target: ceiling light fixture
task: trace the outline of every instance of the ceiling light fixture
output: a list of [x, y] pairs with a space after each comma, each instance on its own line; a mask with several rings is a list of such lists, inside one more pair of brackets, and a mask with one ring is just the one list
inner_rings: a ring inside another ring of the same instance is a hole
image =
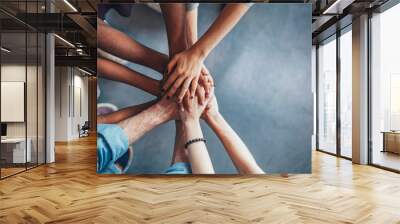
[[56, 34], [54, 34], [55, 36], [56, 37], [60, 40], [64, 42], [66, 44], [73, 48], [75, 48], [75, 45], [74, 45], [70, 42], [60, 36]]
[[93, 74], [89, 72], [78, 67], [78, 71], [79, 70], [84, 73], [90, 76], [94, 75]]
[[342, 14], [344, 9], [350, 5], [355, 1], [353, 0], [337, 0], [330, 5], [322, 14], [326, 15], [327, 14]]
[[6, 48], [2, 47], [1, 46], [1, 51], [3, 51], [7, 53], [10, 53], [12, 51]]
[[74, 12], [78, 12], [78, 10], [67, 0], [63, 0], [65, 4], [67, 4]]

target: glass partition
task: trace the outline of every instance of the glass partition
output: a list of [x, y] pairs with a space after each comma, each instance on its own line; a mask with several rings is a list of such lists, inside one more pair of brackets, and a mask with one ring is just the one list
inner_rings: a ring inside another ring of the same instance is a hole
[[341, 143], [340, 151], [340, 155], [348, 158], [352, 158], [352, 34], [351, 25], [342, 31], [340, 38], [340, 123], [340, 145]]
[[1, 59], [1, 121], [3, 128], [1, 143], [1, 154], [2, 168], [1, 173], [3, 178], [25, 170], [26, 168], [26, 163], [31, 161], [31, 152], [28, 147], [27, 151], [27, 140], [26, 109], [26, 85], [27, 65], [26, 67], [27, 56], [26, 45], [27, 37], [25, 32], [14, 32], [6, 33], [2, 32], [1, 37], [2, 54]]
[[371, 159], [372, 164], [395, 170], [400, 171], [400, 65], [399, 61], [400, 43], [399, 23], [400, 19], [400, 3], [381, 13], [373, 15], [371, 19], [372, 48], [371, 53], [372, 62], [371, 85], [371, 130], [370, 129], [372, 142]]
[[318, 117], [318, 149], [327, 152], [336, 154], [336, 54], [336, 36], [333, 36], [319, 45], [317, 54], [318, 54]]
[[[37, 166], [37, 165], [45, 163], [45, 67], [46, 54], [45, 49], [46, 40], [44, 34], [13, 17], [12, 14], [7, 14], [0, 12], [0, 44], [1, 48], [0, 67], [0, 88], [1, 92], [0, 103], [1, 138], [0, 151], [0, 177], [1, 179]], [[25, 12], [32, 13], [38, 13], [43, 11], [44, 1], [15, 1], [11, 2], [1, 2], [0, 7], [4, 7], [16, 9], [17, 16], [23, 16]]]
[[38, 126], [37, 127], [38, 131], [37, 136], [37, 161], [39, 165], [44, 164], [46, 160], [45, 141], [45, 105], [46, 93], [45, 89], [46, 87], [45, 80], [46, 82], [45, 75], [46, 56], [45, 47], [46, 43], [45, 34], [41, 33], [38, 33], [38, 63], [37, 67], [38, 71], [37, 82], [37, 103], [38, 101], [37, 110], [37, 122]]
[[26, 106], [27, 120], [27, 151], [31, 151], [29, 154], [30, 158], [27, 164], [28, 169], [37, 165], [38, 155], [37, 151], [38, 149], [38, 143], [37, 139], [38, 129], [38, 101], [37, 103], [38, 96], [37, 94], [38, 90], [38, 65], [38, 50], [37, 48], [38, 36], [36, 32], [30, 32], [30, 30], [27, 34], [27, 72], [27, 79], [26, 83], [27, 95], [26, 101], [27, 107]]

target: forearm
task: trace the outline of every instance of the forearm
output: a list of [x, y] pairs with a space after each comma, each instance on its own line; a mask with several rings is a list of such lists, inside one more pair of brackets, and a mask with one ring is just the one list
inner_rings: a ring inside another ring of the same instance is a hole
[[101, 115], [97, 116], [97, 123], [100, 124], [102, 123], [107, 124], [117, 123], [128, 118], [133, 116], [139, 113], [153, 105], [156, 101], [149, 101], [151, 102], [144, 103], [142, 104], [129, 107], [104, 115]]
[[208, 55], [215, 47], [233, 28], [237, 24], [241, 18], [247, 11], [250, 7], [245, 3], [232, 3], [226, 5], [216, 20], [202, 37], [193, 45], [193, 50], [198, 54], [202, 56], [200, 57], [206, 58]]
[[98, 24], [98, 47], [116, 56], [132, 62], [146, 66], [151, 68], [163, 74], [166, 66], [168, 62], [168, 56], [147, 47], [137, 42], [126, 34], [119, 31], [107, 25], [106, 26], [101, 20]]
[[187, 47], [185, 39], [185, 23], [184, 18], [186, 13], [186, 9], [184, 4], [180, 3], [164, 3], [160, 5], [165, 23], [167, 33], [169, 50], [169, 57], [172, 58], [172, 56], [186, 49]]
[[188, 162], [188, 161], [185, 148], [184, 149], [185, 141], [183, 126], [182, 122], [179, 120], [175, 120], [176, 133], [175, 138], [174, 149], [172, 158], [171, 165], [178, 162]]
[[171, 114], [171, 110], [173, 110], [172, 106], [174, 107], [177, 105], [170, 105], [165, 103], [165, 100], [160, 100], [160, 101], [135, 116], [131, 117], [120, 122], [118, 124], [124, 131], [128, 137], [129, 144], [133, 143], [149, 131], [158, 126], [172, 119]]
[[[213, 166], [207, 150], [206, 146], [204, 142], [196, 142], [191, 144], [187, 148], [188, 156], [191, 166], [193, 174], [213, 174], [214, 172]], [[203, 133], [202, 133], [199, 121], [187, 121], [183, 122], [185, 133], [185, 143], [191, 140], [198, 138], [203, 138]]]
[[156, 80], [142, 74], [119, 64], [106, 59], [98, 58], [97, 63], [98, 75], [107, 79], [122, 82], [136, 87], [156, 96], [160, 96], [161, 93], [160, 88], [160, 81]]
[[186, 12], [185, 21], [185, 32], [187, 47], [191, 47], [193, 44], [197, 42], [198, 38], [197, 20], [198, 14], [198, 10], [196, 9], [194, 9]]
[[264, 173], [260, 167], [259, 167], [251, 153], [245, 144], [237, 134], [225, 120], [220, 113], [219, 114], [205, 119], [208, 124], [216, 134], [223, 144], [228, 154], [236, 167], [240, 173], [245, 174], [262, 174]]

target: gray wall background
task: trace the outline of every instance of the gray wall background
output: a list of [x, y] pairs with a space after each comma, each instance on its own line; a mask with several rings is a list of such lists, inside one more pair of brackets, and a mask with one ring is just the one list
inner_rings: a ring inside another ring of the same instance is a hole
[[[313, 124], [313, 105], [311, 89], [311, 6], [307, 4], [254, 4], [233, 30], [213, 51], [208, 57], [205, 63], [214, 77], [216, 85], [216, 94], [221, 112], [247, 145], [263, 170], [269, 173], [311, 173], [311, 140]], [[143, 44], [159, 51], [167, 53], [167, 38], [162, 15], [144, 5], [133, 5], [131, 17], [122, 17], [113, 9], [108, 11], [106, 18], [111, 25], [124, 32]], [[135, 150], [134, 163], [128, 172], [141, 174], [162, 173], [169, 165], [171, 160], [175, 131], [174, 122], [169, 122], [153, 130], [133, 145]], [[112, 103], [120, 108], [145, 102], [155, 98], [150, 95], [125, 84], [99, 79], [101, 94], [98, 102]], [[207, 146], [216, 172], [224, 174], [237, 172], [219, 140], [204, 122], [203, 131], [208, 142]], [[218, 15], [222, 5], [216, 4], [201, 4], [199, 11], [199, 35], [203, 34]], [[160, 79], [162, 75], [141, 66], [130, 64], [129, 66], [152, 77]]]

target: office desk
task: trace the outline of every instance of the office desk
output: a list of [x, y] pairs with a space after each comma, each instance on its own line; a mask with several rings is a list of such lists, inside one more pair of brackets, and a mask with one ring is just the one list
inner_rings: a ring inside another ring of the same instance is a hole
[[383, 133], [383, 148], [382, 152], [390, 152], [398, 154], [400, 154], [400, 132], [386, 131], [381, 133]]
[[[1, 155], [2, 159], [6, 161], [6, 163], [12, 163], [17, 164], [22, 163], [31, 162], [31, 139], [27, 137], [27, 143], [29, 144], [25, 144], [25, 138], [4, 138], [6, 139], [1, 139]], [[25, 152], [25, 145], [27, 145], [26, 150]]]

